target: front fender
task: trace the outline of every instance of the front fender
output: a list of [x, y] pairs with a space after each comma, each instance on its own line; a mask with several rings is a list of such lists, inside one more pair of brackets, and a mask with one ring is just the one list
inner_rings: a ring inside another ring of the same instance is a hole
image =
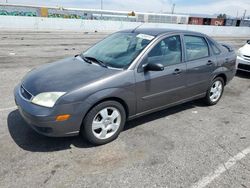
[[87, 103], [90, 108], [94, 106], [97, 103], [103, 100], [107, 100], [111, 98], [116, 98], [121, 100], [126, 104], [128, 112], [128, 118], [136, 113], [136, 99], [135, 95], [134, 88], [128, 87], [130, 88], [110, 88], [98, 91], [94, 93], [89, 96], [84, 100], [83, 104], [85, 104]]

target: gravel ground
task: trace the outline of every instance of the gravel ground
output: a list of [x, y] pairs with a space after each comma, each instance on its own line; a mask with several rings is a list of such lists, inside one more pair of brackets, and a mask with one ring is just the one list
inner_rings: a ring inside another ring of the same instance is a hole
[[[118, 139], [104, 146], [94, 147], [85, 142], [81, 137], [61, 138], [50, 138], [39, 135], [29, 128], [16, 109], [13, 97], [13, 88], [27, 72], [33, 68], [80, 52], [107, 35], [106, 33], [39, 32], [31, 32], [0, 31], [0, 121], [0, 187], [111, 187], [191, 187], [195, 185], [200, 188], [196, 183], [200, 181], [207, 182], [207, 187], [222, 187], [243, 188], [250, 187], [250, 154], [240, 152], [250, 147], [250, 74], [239, 72], [233, 80], [225, 89], [224, 95], [221, 100], [216, 106], [208, 107], [199, 100], [181, 105], [128, 122], [125, 129], [121, 134]], [[245, 43], [246, 38], [221, 38], [216, 39], [233, 45], [236, 50]], [[234, 165], [228, 166], [226, 162], [231, 159], [237, 160]], [[222, 165], [223, 171], [216, 170]]]

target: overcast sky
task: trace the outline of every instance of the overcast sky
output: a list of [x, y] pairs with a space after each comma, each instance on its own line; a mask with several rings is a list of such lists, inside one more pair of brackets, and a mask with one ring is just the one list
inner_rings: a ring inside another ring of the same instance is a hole
[[[244, 10], [247, 10], [247, 15], [250, 15], [250, 0], [190, 0], [103, 0], [103, 9], [120, 10], [138, 11], [149, 12], [170, 12], [172, 4], [175, 3], [176, 5], [175, 12], [180, 13], [185, 13], [208, 14], [212, 14], [225, 13], [232, 16], [236, 16], [238, 11], [239, 16], [243, 16]], [[57, 6], [69, 7], [82, 8], [100, 8], [101, 0], [42, 0], [44, 1], [38, 0], [8, 0], [9, 3], [26, 4], [38, 5]], [[0, 0], [0, 2], [4, 2], [7, 0]]]

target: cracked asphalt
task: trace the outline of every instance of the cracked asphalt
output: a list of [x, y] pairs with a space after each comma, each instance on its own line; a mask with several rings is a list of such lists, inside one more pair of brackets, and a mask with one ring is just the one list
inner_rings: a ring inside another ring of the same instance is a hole
[[[230, 158], [250, 146], [250, 74], [238, 72], [235, 78], [226, 87], [221, 101], [215, 106], [209, 107], [205, 106], [201, 100], [191, 102], [145, 116], [127, 123], [125, 129], [115, 141], [106, 145], [94, 147], [85, 142], [80, 136], [67, 138], [50, 138], [37, 134], [25, 123], [16, 109], [13, 97], [13, 88], [28, 71], [43, 64], [52, 62], [65, 57], [77, 54], [107, 35], [106, 33], [44, 32], [20, 31], [0, 31], [0, 140], [0, 187], [106, 187], [168, 187], [172, 188], [190, 187], [203, 178], [214, 172], [218, 166], [224, 163]], [[207, 187], [243, 188], [250, 187], [250, 155], [246, 155], [233, 166], [208, 184]], [[248, 39], [239, 37], [229, 38], [220, 37], [215, 39], [233, 45], [236, 50]]]

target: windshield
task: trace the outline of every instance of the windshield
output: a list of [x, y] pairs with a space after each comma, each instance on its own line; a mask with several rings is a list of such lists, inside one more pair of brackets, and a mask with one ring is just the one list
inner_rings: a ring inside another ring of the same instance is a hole
[[126, 69], [139, 54], [150, 42], [154, 37], [149, 35], [134, 33], [116, 33], [112, 35], [111, 35], [87, 50], [87, 51], [82, 54], [87, 57], [92, 57], [102, 62], [109, 67]]

